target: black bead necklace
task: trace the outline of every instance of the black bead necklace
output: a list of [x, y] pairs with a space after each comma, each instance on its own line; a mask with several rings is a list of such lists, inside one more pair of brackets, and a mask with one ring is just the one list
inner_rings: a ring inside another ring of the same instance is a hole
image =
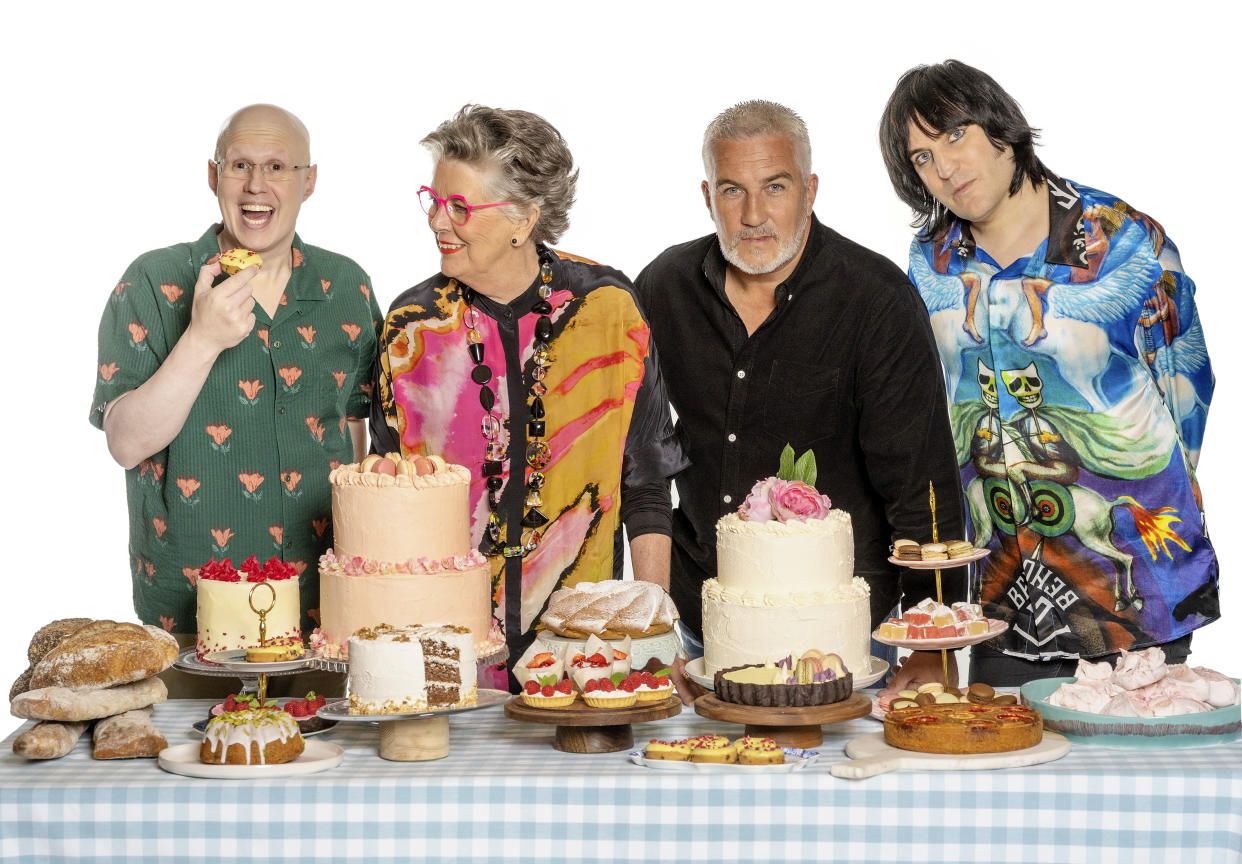
[[478, 328], [479, 314], [474, 305], [475, 291], [462, 284], [462, 295], [467, 307], [463, 320], [467, 327], [467, 346], [474, 365], [470, 377], [480, 388], [480, 403], [485, 412], [480, 429], [486, 442], [482, 473], [486, 480], [490, 513], [486, 532], [492, 543], [491, 555], [502, 554], [507, 558], [522, 557], [536, 549], [542, 537], [541, 529], [550, 521], [539, 509], [542, 505], [541, 489], [545, 481], [544, 471], [550, 462], [551, 452], [545, 437], [545, 410], [542, 397], [548, 392], [544, 381], [551, 362], [549, 342], [552, 332], [550, 296], [553, 274], [550, 259], [544, 256], [540, 268], [539, 299], [532, 305], [531, 312], [540, 316], [535, 323], [535, 339], [528, 388], [530, 398], [527, 431], [526, 463], [533, 469], [526, 482], [522, 528], [529, 531], [515, 544], [506, 546], [501, 535], [501, 522], [498, 510], [504, 484], [503, 467], [508, 454], [507, 420], [494, 411], [496, 396], [490, 385], [493, 371], [486, 365], [483, 338]]

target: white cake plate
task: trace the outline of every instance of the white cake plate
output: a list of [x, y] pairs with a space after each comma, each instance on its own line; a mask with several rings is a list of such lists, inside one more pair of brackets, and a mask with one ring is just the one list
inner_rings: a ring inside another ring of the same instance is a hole
[[1070, 743], [1065, 737], [1054, 732], [1046, 731], [1040, 743], [1026, 749], [995, 753], [959, 754], [933, 754], [899, 749], [886, 743], [883, 732], [867, 734], [850, 740], [844, 749], [849, 760], [833, 764], [829, 770], [833, 776], [846, 779], [861, 779], [898, 769], [954, 771], [1024, 767], [1054, 761], [1069, 753]]
[[[853, 685], [854, 690], [862, 689], [882, 679], [890, 671], [888, 662], [880, 658], [871, 656], [868, 671], [865, 675], [854, 674]], [[685, 670], [686, 674], [691, 680], [710, 691], [714, 689], [714, 676], [706, 676], [704, 658], [700, 657], [686, 663]]]
[[261, 673], [272, 675], [284, 675], [313, 670], [340, 672], [347, 671], [347, 662], [317, 656], [311, 651], [294, 660], [266, 663], [252, 663], [244, 660], [245, 649], [216, 652], [204, 658], [198, 658], [195, 648], [191, 646], [183, 650], [174, 663], [174, 667], [192, 674], [226, 677], [256, 677]]
[[976, 644], [994, 638], [1007, 630], [1009, 626], [1006, 622], [996, 619], [987, 618], [988, 628], [987, 632], [971, 636], [961, 636], [937, 638], [916, 638], [894, 639], [880, 636], [878, 627], [872, 634], [872, 638], [876, 641], [890, 646], [918, 651], [923, 650], [954, 650]]
[[157, 758], [159, 766], [170, 773], [193, 777], [211, 779], [267, 779], [315, 773], [333, 768], [340, 764], [344, 756], [344, 750], [339, 745], [320, 741], [306, 741], [304, 752], [292, 761], [273, 765], [253, 764], [209, 764], [199, 761], [200, 743], [190, 743], [171, 746], [161, 751]]
[[489, 708], [504, 704], [512, 696], [507, 691], [480, 689], [477, 693], [478, 702], [474, 705], [406, 714], [351, 714], [349, 700], [337, 700], [326, 704], [316, 712], [318, 717], [346, 722], [378, 722], [380, 727], [379, 756], [390, 761], [428, 761], [443, 758], [449, 754], [449, 715]]

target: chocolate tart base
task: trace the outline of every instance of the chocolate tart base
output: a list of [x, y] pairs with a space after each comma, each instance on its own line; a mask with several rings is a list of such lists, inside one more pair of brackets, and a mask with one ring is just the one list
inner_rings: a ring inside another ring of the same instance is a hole
[[746, 667], [740, 666], [718, 671], [714, 677], [714, 692], [717, 699], [731, 703], [762, 707], [805, 707], [832, 704], [849, 698], [853, 692], [852, 684], [853, 680], [852, 673], [847, 672], [845, 676], [831, 681], [810, 684], [774, 685], [743, 684], [724, 679], [724, 674]]

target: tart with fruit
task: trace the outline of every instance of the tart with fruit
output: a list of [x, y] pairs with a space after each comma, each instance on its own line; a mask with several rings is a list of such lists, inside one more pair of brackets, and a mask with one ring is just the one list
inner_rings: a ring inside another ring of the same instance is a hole
[[567, 707], [575, 701], [576, 697], [572, 684], [568, 679], [562, 679], [557, 683], [540, 683], [533, 679], [526, 682], [520, 695], [524, 704], [538, 708], [560, 708]]
[[659, 702], [668, 698], [673, 692], [673, 686], [670, 675], [671, 671], [663, 668], [658, 673], [646, 672], [639, 672], [631, 673], [632, 676], [639, 676], [640, 685], [636, 691], [639, 703]]
[[852, 675], [838, 655], [811, 649], [797, 657], [790, 655], [775, 663], [734, 667], [717, 671], [714, 677], [714, 690], [717, 698], [729, 703], [767, 707], [799, 707], [825, 705], [843, 701], [852, 695]]
[[633, 676], [627, 677], [618, 673], [613, 676], [587, 680], [583, 687], [583, 697], [588, 706], [595, 708], [615, 709], [631, 707], [638, 702], [637, 690], [641, 683]]

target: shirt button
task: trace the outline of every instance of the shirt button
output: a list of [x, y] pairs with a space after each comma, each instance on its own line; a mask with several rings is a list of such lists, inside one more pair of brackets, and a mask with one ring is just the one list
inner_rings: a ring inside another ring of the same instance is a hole
[[745, 370], [738, 370], [737, 372], [737, 376], [739, 379], [743, 379], [747, 376]]
[[275, 349], [279, 349], [281, 346], [281, 344], [279, 340], [277, 340], [272, 342], [272, 346], [271, 347]]
[[285, 408], [284, 406], [280, 406], [279, 408], [278, 406], [278, 413], [282, 415], [285, 413]]
[[735, 442], [737, 438], [736, 434], [730, 433], [727, 437], [727, 439], [730, 443]]
[[727, 494], [723, 496], [723, 502], [727, 504], [731, 503], [732, 499], [732, 496]]

